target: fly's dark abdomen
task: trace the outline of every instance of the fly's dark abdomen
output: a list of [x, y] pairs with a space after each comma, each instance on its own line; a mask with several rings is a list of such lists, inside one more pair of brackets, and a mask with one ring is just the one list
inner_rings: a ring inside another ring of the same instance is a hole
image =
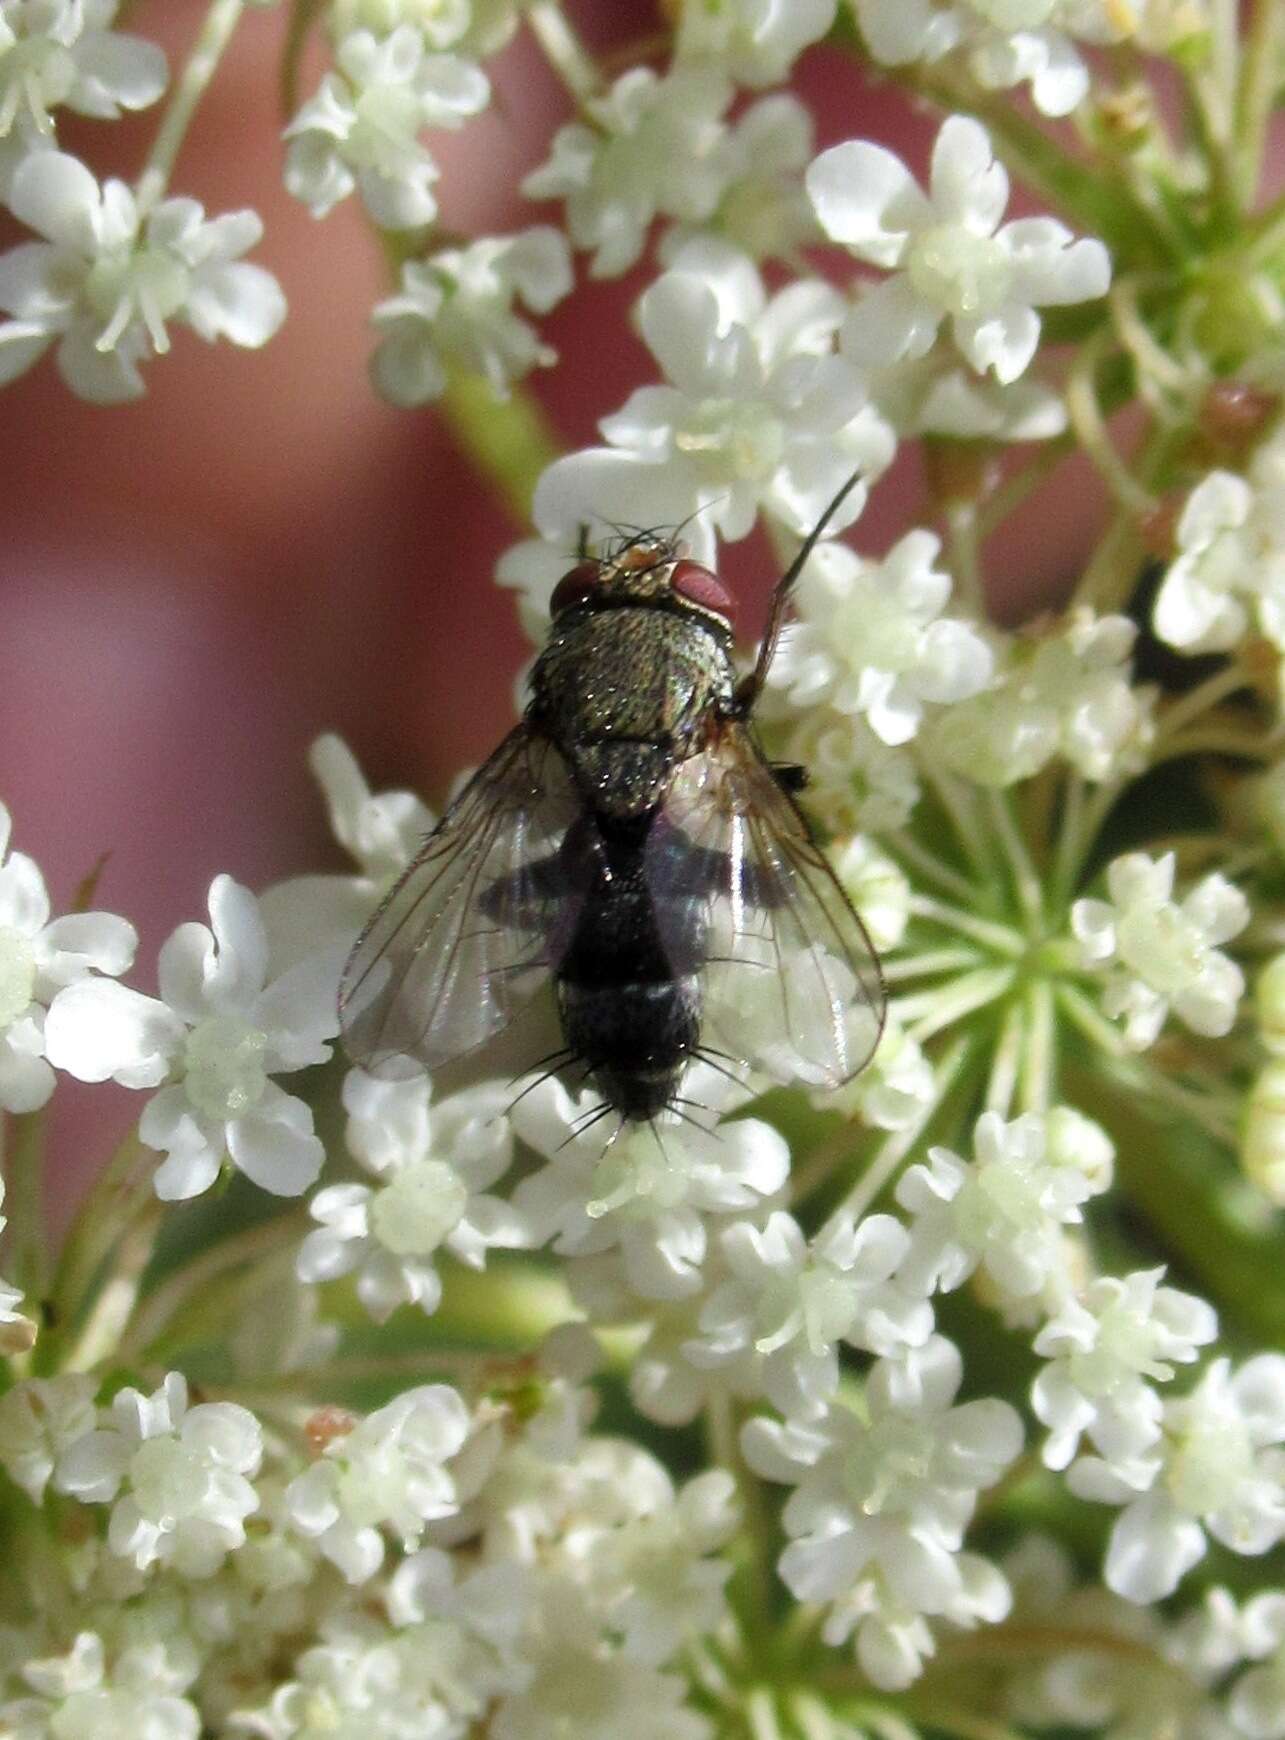
[[556, 969], [558, 1005], [567, 1045], [581, 1061], [606, 1101], [630, 1121], [647, 1121], [674, 1100], [687, 1061], [699, 1043], [701, 1010], [699, 971], [704, 959], [707, 926], [703, 903], [660, 894], [645, 873], [650, 822], [616, 828], [596, 817], [573, 829], [563, 850], [568, 880], [580, 893], [574, 931]]
[[686, 1063], [699, 1041], [701, 995], [695, 975], [659, 982], [635, 981], [612, 986], [586, 986], [564, 976], [559, 979], [559, 1002], [566, 1043], [582, 1058], [603, 1098], [627, 1120], [645, 1122], [674, 1101]]

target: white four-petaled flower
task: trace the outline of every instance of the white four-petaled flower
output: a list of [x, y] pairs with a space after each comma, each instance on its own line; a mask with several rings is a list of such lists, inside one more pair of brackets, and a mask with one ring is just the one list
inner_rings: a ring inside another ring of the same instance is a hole
[[1128, 853], [1112, 861], [1107, 870], [1108, 899], [1081, 899], [1072, 906], [1071, 923], [1085, 966], [1107, 973], [1102, 1005], [1110, 1017], [1124, 1019], [1126, 1044], [1140, 1051], [1155, 1042], [1171, 1007], [1191, 1030], [1215, 1038], [1230, 1030], [1245, 983], [1241, 968], [1217, 946], [1236, 936], [1249, 921], [1249, 906], [1243, 894], [1221, 874], [1209, 874], [1179, 902], [1173, 899], [1176, 856], [1171, 852], [1153, 860], [1143, 853]]
[[225, 1158], [263, 1188], [285, 1196], [302, 1193], [318, 1175], [324, 1156], [309, 1107], [277, 1086], [270, 1076], [326, 1061], [337, 1026], [334, 998], [340, 955], [334, 948], [311, 956], [270, 981], [266, 933], [253, 895], [227, 876], [219, 876], [209, 889], [211, 928], [195, 923], [181, 925], [162, 947], [159, 963], [160, 1000], [106, 980], [82, 982], [61, 993], [45, 1027], [50, 1060], [85, 1082], [113, 1079], [131, 1088], [159, 1087], [139, 1120], [140, 1139], [169, 1156], [155, 1174], [156, 1193], [167, 1200], [189, 1198], [211, 1187]]
[[485, 108], [491, 94], [488, 79], [476, 64], [451, 53], [428, 53], [422, 32], [407, 23], [381, 39], [368, 30], [355, 30], [336, 47], [336, 67], [287, 127], [286, 187], [321, 217], [356, 188], [375, 224], [388, 229], [414, 228], [432, 222], [438, 209], [433, 187], [440, 171], [418, 136], [423, 128], [457, 128]]
[[263, 1453], [262, 1430], [250, 1411], [233, 1403], [206, 1403], [189, 1408], [186, 1380], [174, 1371], [151, 1397], [129, 1387], [117, 1393], [106, 1423], [70, 1443], [59, 1456], [52, 1481], [56, 1489], [84, 1502], [113, 1504], [107, 1535], [110, 1549], [144, 1569], [158, 1561], [174, 1567], [181, 1575], [199, 1578], [210, 1575], [245, 1538], [245, 1520], [260, 1504], [251, 1478], [257, 1473]]
[[559, 230], [537, 225], [510, 237], [483, 237], [464, 248], [448, 249], [402, 265], [400, 292], [376, 305], [370, 319], [382, 338], [371, 359], [372, 377], [378, 390], [393, 403], [411, 407], [438, 398], [446, 389], [451, 365], [484, 377], [498, 397], [507, 397], [510, 385], [537, 367], [551, 366], [558, 353], [542, 342], [534, 328], [513, 310], [517, 301], [535, 313], [545, 313], [566, 295], [572, 284], [569, 246]]
[[899, 158], [881, 146], [851, 140], [822, 153], [807, 173], [808, 188], [824, 231], [860, 259], [893, 274], [857, 302], [845, 324], [843, 351], [868, 367], [927, 354], [944, 319], [950, 318], [955, 342], [976, 372], [992, 370], [1000, 383], [1013, 381], [1025, 371], [1035, 352], [1041, 331], [1037, 307], [1077, 303], [1104, 295], [1110, 280], [1109, 259], [1100, 241], [1074, 238], [1062, 224], [1047, 217], [1014, 220], [1000, 227], [1009, 192], [1008, 175], [993, 155], [989, 138], [978, 122], [954, 115], [943, 124], [934, 146], [929, 193], [924, 193]]
[[54, 1088], [54, 1070], [47, 1058], [46, 1010], [61, 989], [99, 974], [116, 976], [130, 967], [137, 943], [136, 931], [126, 920], [105, 912], [80, 912], [50, 920], [50, 901], [40, 867], [25, 853], [8, 851], [11, 821], [8, 809], [0, 803], [0, 1109], [16, 1113], [30, 1113], [46, 1104]]
[[511, 1164], [512, 1137], [505, 1114], [512, 1093], [499, 1084], [483, 1084], [430, 1104], [430, 1083], [423, 1075], [403, 1081], [382, 1081], [353, 1070], [345, 1082], [343, 1101], [349, 1113], [348, 1146], [379, 1184], [337, 1183], [316, 1193], [309, 1210], [320, 1227], [305, 1238], [298, 1254], [299, 1278], [312, 1284], [357, 1271], [357, 1294], [375, 1320], [384, 1321], [399, 1304], [415, 1303], [428, 1314], [437, 1309], [442, 1289], [434, 1260], [443, 1249], [476, 1269], [484, 1265], [487, 1249], [529, 1242], [524, 1220], [504, 1199], [489, 1192]]
[[34, 152], [15, 172], [8, 202], [14, 214], [46, 240], [21, 244], [0, 257], [0, 308], [13, 317], [0, 325], [0, 385], [17, 377], [57, 340], [57, 363], [67, 385], [82, 398], [105, 405], [138, 397], [145, 390], [138, 366], [147, 356], [169, 351], [168, 322], [181, 321], [209, 342], [221, 337], [241, 346], [259, 347], [275, 334], [285, 315], [285, 300], [276, 279], [265, 269], [240, 259], [262, 237], [262, 221], [249, 209], [207, 220], [202, 206], [190, 198], [167, 198], [144, 210], [134, 191], [116, 179], [100, 184], [82, 163], [63, 152]]

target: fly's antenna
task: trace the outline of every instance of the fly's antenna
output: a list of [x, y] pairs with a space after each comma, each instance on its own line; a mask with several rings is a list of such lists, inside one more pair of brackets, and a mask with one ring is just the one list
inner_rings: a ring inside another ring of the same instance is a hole
[[848, 477], [823, 511], [774, 589], [766, 628], [754, 668], [738, 686], [735, 698], [736, 711], [743, 717], [751, 711], [763, 687], [780, 639], [790, 592], [826, 528], [845, 500], [864, 475], [860, 466]]

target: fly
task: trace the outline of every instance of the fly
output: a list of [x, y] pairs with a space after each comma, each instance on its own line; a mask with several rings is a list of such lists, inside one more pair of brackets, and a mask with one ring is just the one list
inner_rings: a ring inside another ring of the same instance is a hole
[[838, 1086], [868, 1062], [884, 1019], [884, 990], [874, 948], [795, 802], [804, 770], [769, 765], [752, 731], [752, 715], [777, 647], [792, 587], [827, 524], [857, 480], [855, 474], [831, 501], [774, 590], [766, 631], [752, 672], [738, 681], [732, 659], [734, 602], [715, 572], [686, 557], [675, 536], [648, 531], [623, 536], [600, 557], [580, 560], [553, 590], [549, 639], [535, 664], [525, 716], [465, 787], [360, 935], [342, 975], [339, 1014], [352, 1060], [376, 1073], [399, 1057], [437, 1070], [510, 1027], [551, 981], [565, 1046], [557, 1061], [580, 1070], [623, 1121], [644, 1122], [679, 1102], [683, 1073], [693, 1056], [720, 1056], [818, 1086]]

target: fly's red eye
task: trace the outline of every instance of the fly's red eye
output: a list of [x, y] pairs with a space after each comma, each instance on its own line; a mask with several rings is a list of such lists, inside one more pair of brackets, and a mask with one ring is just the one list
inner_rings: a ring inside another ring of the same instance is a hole
[[670, 577], [670, 587], [674, 593], [705, 609], [713, 612], [724, 618], [730, 624], [734, 621], [736, 606], [735, 601], [716, 574], [709, 569], [691, 560], [683, 559], [676, 563]]
[[592, 594], [601, 585], [601, 573], [599, 564], [593, 561], [584, 561], [571, 570], [557, 583], [550, 600], [550, 610], [554, 617]]

